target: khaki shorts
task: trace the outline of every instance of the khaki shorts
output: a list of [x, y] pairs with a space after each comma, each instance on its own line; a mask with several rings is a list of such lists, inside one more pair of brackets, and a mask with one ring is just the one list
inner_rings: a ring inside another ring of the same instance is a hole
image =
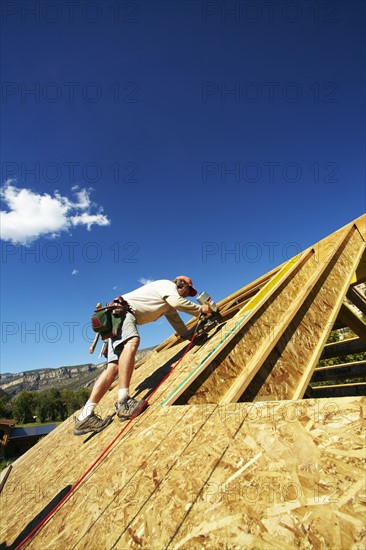
[[123, 344], [128, 340], [134, 337], [139, 337], [139, 333], [136, 324], [136, 320], [133, 314], [127, 311], [125, 319], [122, 326], [122, 331], [121, 336], [108, 339], [108, 353], [107, 362], [113, 362], [118, 361], [119, 356], [123, 348]]

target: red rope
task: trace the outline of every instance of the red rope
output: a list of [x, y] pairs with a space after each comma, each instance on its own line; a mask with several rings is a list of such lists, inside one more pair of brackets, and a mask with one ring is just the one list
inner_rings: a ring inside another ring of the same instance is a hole
[[198, 325], [197, 325], [191, 340], [187, 348], [182, 356], [174, 366], [160, 382], [150, 395], [129, 420], [118, 434], [77, 481], [68, 492], [43, 519], [18, 545], [14, 550], [18, 550], [24, 546], [41, 528], [62, 505], [70, 496], [107, 453], [118, 439], [123, 434], [134, 419], [142, 410], [147, 405], [145, 405], [176, 368], [190, 349], [195, 338]]

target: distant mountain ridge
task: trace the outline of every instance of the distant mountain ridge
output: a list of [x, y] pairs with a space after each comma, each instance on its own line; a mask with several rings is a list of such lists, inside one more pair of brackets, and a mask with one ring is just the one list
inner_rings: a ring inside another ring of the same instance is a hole
[[[88, 363], [80, 365], [68, 366], [64, 366], [57, 368], [48, 368], [38, 369], [16, 373], [5, 373], [0, 375], [0, 389], [13, 397], [23, 391], [39, 391], [48, 390], [52, 388], [63, 389], [71, 389], [75, 390], [84, 387], [90, 387], [103, 369], [106, 363], [104, 362], [97, 364]], [[136, 362], [140, 361], [146, 355], [151, 352], [154, 348], [146, 348], [137, 352]]]

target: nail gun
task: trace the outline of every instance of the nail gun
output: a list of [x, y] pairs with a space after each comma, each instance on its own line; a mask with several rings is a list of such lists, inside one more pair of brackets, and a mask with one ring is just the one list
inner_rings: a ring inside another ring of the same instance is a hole
[[202, 305], [206, 304], [211, 308], [212, 314], [208, 317], [206, 317], [201, 314], [200, 319], [200, 324], [202, 328], [207, 329], [211, 328], [212, 325], [217, 324], [221, 322], [222, 318], [220, 314], [219, 309], [217, 305], [213, 300], [207, 293], [203, 291], [197, 298], [197, 301]]

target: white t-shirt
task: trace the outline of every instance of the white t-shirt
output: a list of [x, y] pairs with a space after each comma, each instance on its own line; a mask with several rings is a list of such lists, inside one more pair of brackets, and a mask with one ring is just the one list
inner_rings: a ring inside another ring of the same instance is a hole
[[137, 324], [142, 325], [156, 320], [164, 315], [176, 331], [181, 335], [187, 330], [185, 325], [178, 314], [176, 310], [182, 311], [197, 317], [201, 314], [201, 306], [183, 298], [179, 294], [175, 283], [168, 280], [158, 280], [147, 284], [133, 291], [123, 294], [123, 298], [128, 302], [134, 311]]

